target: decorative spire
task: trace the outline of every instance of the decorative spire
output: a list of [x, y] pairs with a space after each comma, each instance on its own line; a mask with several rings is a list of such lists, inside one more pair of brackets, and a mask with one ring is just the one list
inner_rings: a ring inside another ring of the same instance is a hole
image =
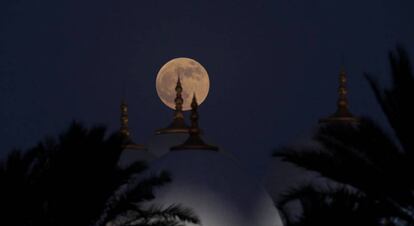
[[144, 146], [140, 144], [136, 144], [132, 141], [131, 136], [131, 135], [128, 124], [129, 124], [128, 110], [128, 106], [126, 102], [123, 97], [120, 107], [121, 113], [120, 121], [121, 125], [120, 128], [120, 132], [123, 137], [125, 141], [125, 143], [124, 148], [129, 149], [135, 149], [144, 150], [145, 148]]
[[349, 110], [349, 104], [347, 95], [348, 93], [347, 87], [346, 82], [347, 84], [347, 78], [346, 73], [343, 67], [342, 66], [339, 76], [338, 98], [337, 101], [337, 109], [335, 113], [328, 117], [320, 120], [320, 123], [333, 122], [341, 122], [356, 123], [358, 122], [358, 118], [354, 117], [354, 116]]
[[211, 145], [205, 143], [202, 139], [200, 135], [200, 131], [198, 123], [199, 116], [198, 115], [198, 104], [197, 102], [195, 92], [194, 94], [191, 105], [191, 126], [189, 130], [189, 138], [182, 144], [171, 148], [172, 151], [187, 150], [192, 149], [218, 151], [218, 147]]
[[177, 82], [175, 90], [176, 92], [175, 105], [175, 109], [174, 120], [179, 119], [184, 119], [183, 113], [182, 110], [183, 103], [182, 92], [182, 88], [181, 83], [180, 76], [178, 76]]
[[183, 111], [182, 110], [183, 102], [182, 93], [183, 87], [182, 89], [180, 77], [179, 75], [178, 77], [175, 89], [176, 93], [175, 104], [175, 109], [173, 121], [168, 127], [161, 129], [156, 131], [157, 134], [168, 133], [187, 133], [188, 131], [188, 126], [185, 124]]
[[198, 112], [198, 104], [196, 98], [196, 94], [194, 93], [191, 105], [191, 114], [190, 118], [191, 122], [190, 132], [197, 132], [197, 133], [199, 132], [198, 117], [199, 119]]
[[128, 140], [130, 140], [130, 133], [128, 124], [129, 120], [128, 115], [128, 106], [125, 101], [124, 98], [121, 102], [120, 109], [121, 109], [121, 113], [120, 124], [121, 122], [120, 131], [121, 135]]
[[353, 116], [349, 111], [349, 105], [347, 95], [347, 88], [346, 84], [347, 80], [346, 74], [344, 69], [342, 69], [339, 76], [339, 85], [338, 92], [339, 96], [337, 102], [337, 112], [336, 112], [338, 116], [347, 117], [353, 117]]

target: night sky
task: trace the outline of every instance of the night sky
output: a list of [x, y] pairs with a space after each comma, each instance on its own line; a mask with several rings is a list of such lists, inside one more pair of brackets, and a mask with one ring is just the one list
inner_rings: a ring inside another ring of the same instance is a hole
[[348, 74], [351, 109], [356, 115], [371, 115], [383, 125], [385, 120], [363, 75], [364, 71], [376, 74], [385, 82], [389, 71], [387, 53], [399, 43], [414, 55], [414, 1], [406, 0], [357, 0], [353, 1], [313, 0], [203, 1], [158, 1], [122, 0], [62, 1], [2, 0], [0, 6], [0, 155], [4, 157], [13, 147], [28, 148], [46, 136], [54, 136], [66, 128], [75, 119], [90, 125], [98, 123], [107, 125], [112, 132], [119, 127], [119, 107], [124, 82], [126, 86], [130, 113], [130, 126], [136, 142], [145, 144], [158, 128], [164, 127], [171, 121], [172, 113], [158, 98], [155, 88], [156, 73], [164, 63], [175, 57], [190, 57], [200, 62], [209, 72], [211, 84], [208, 98], [200, 107], [200, 124], [209, 140], [240, 157], [243, 163], [258, 177], [263, 174], [273, 149], [304, 136], [316, 126], [318, 119], [335, 111], [336, 92], [339, 69], [343, 61]]

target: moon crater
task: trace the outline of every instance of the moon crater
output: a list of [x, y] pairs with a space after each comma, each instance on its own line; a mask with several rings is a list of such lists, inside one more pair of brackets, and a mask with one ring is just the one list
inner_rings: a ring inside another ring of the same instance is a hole
[[183, 90], [182, 95], [183, 101], [183, 110], [186, 111], [191, 109], [191, 100], [194, 93], [196, 94], [198, 104], [203, 103], [207, 96], [209, 91], [209, 85], [210, 85], [208, 73], [202, 65], [193, 59], [181, 57], [170, 60], [160, 68], [156, 80], [156, 88], [158, 95], [162, 102], [170, 108], [175, 109], [175, 101], [176, 93], [175, 88], [179, 75]]

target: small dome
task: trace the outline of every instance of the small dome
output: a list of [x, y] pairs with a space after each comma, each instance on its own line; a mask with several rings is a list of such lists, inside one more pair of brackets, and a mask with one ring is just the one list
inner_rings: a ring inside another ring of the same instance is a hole
[[[264, 188], [259, 185], [256, 180], [247, 173], [237, 164], [233, 158], [226, 153], [214, 151], [198, 150], [183, 150], [179, 151], [172, 151], [163, 157], [154, 161], [151, 165], [147, 172], [150, 176], [165, 170], [171, 174], [172, 182], [155, 190], [155, 200], [151, 201], [154, 204], [167, 206], [173, 204], [180, 204], [193, 210], [199, 217], [203, 226], [281, 226], [283, 225], [278, 212], [271, 198], [267, 193]], [[193, 224], [186, 224], [189, 226]]]
[[[317, 173], [310, 171], [304, 169], [299, 167], [292, 163], [284, 161], [278, 157], [272, 157], [271, 161], [269, 161], [269, 165], [265, 174], [265, 184], [266, 188], [275, 201], [277, 201], [279, 196], [285, 193], [290, 189], [304, 183], [309, 183], [321, 180], [320, 175]], [[294, 148], [299, 148], [309, 147], [317, 149], [320, 148], [320, 144], [313, 139], [312, 138], [319, 128], [318, 126], [314, 126], [309, 129], [299, 134], [298, 134], [297, 138], [292, 141], [288, 143], [288, 146]]]

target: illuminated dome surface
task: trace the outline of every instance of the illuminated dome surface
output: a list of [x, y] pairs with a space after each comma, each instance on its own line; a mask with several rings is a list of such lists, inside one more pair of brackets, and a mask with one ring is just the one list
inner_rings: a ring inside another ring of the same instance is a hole
[[[256, 180], [246, 173], [237, 163], [233, 158], [226, 153], [202, 150], [184, 150], [180, 151], [172, 151], [163, 157], [154, 161], [151, 165], [147, 172], [150, 176], [165, 170], [171, 174], [172, 182], [155, 190], [156, 199], [151, 202], [157, 205], [163, 205], [180, 204], [193, 210], [199, 217], [203, 226], [283, 226], [278, 212], [274, 205], [272, 200], [265, 190], [258, 184]], [[187, 223], [188, 226], [194, 225]]]
[[[289, 190], [303, 184], [322, 181], [322, 179], [319, 174], [314, 172], [303, 169], [292, 163], [284, 161], [278, 157], [273, 157], [269, 163], [269, 165], [265, 174], [265, 186], [267, 190], [275, 201], [277, 200], [279, 196], [285, 193]], [[289, 147], [301, 149], [302, 148], [309, 147], [317, 149], [321, 148], [317, 142], [312, 139], [313, 135], [318, 131], [318, 127], [312, 127], [309, 129], [304, 131], [297, 136], [297, 138], [292, 141], [288, 142]]]

